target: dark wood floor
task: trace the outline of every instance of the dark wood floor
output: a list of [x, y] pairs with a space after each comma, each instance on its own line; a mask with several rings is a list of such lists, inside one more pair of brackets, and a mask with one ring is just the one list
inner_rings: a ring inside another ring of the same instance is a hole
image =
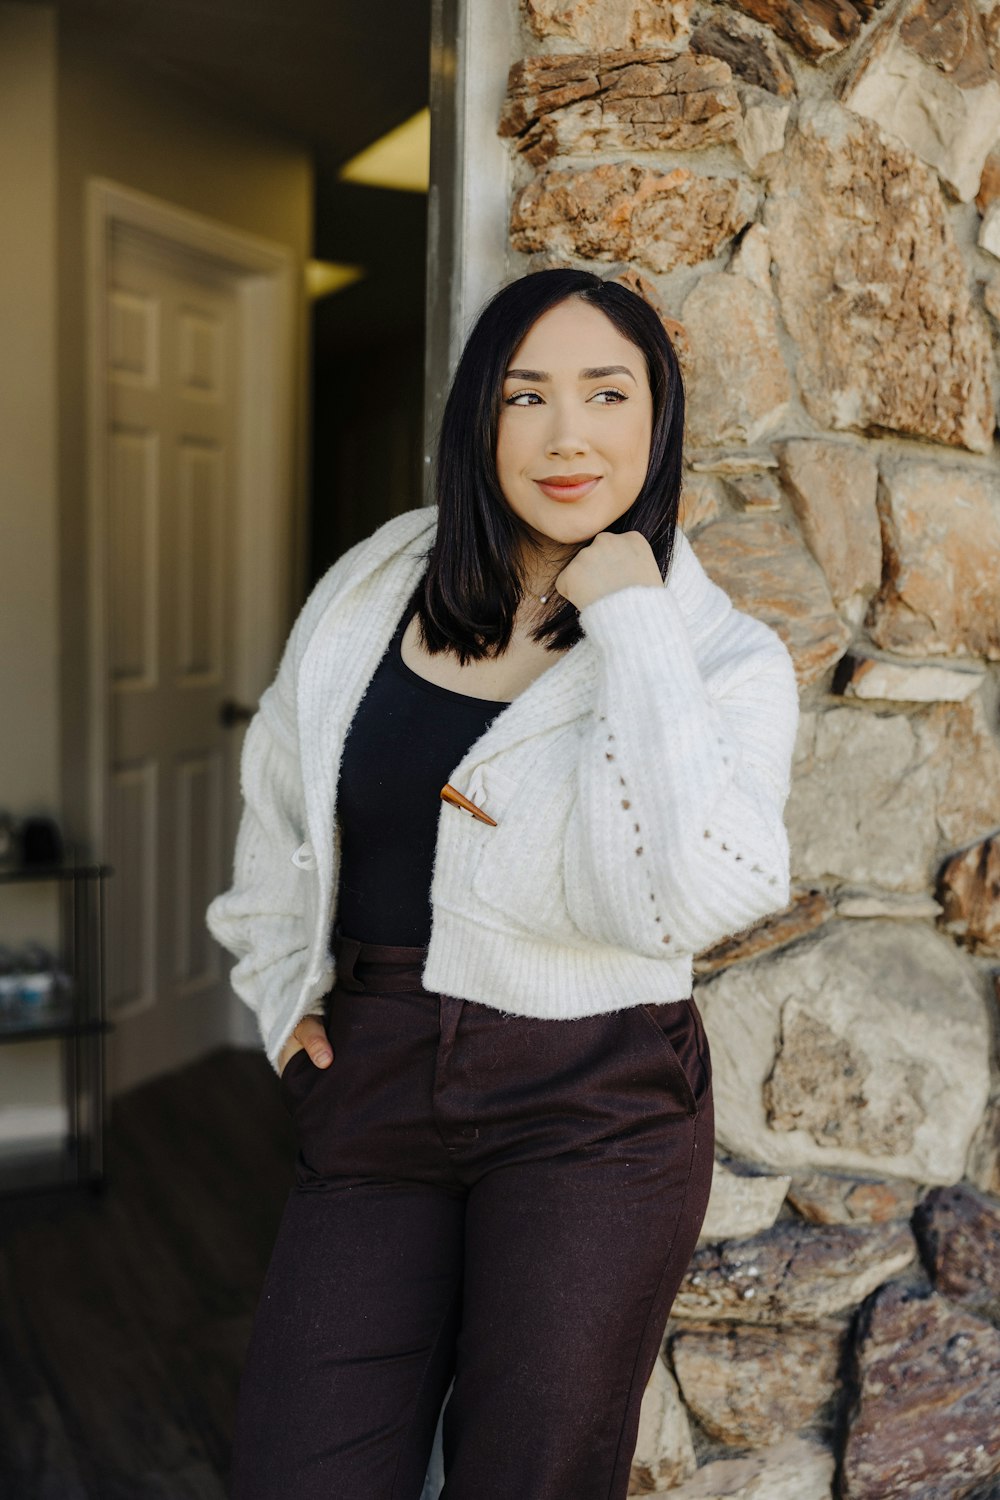
[[230, 1441], [238, 1380], [259, 1290], [292, 1175], [295, 1139], [274, 1073], [261, 1052], [227, 1049], [115, 1099], [107, 1148], [108, 1186], [104, 1192], [22, 1197], [0, 1202], [0, 1500], [223, 1500], [227, 1492]]

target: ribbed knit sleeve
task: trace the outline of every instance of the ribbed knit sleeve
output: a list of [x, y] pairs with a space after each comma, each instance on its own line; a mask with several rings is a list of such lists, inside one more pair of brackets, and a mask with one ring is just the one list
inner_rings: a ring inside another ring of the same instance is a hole
[[240, 779], [243, 804], [235, 846], [231, 887], [214, 898], [206, 910], [206, 924], [216, 940], [239, 960], [229, 975], [233, 989], [255, 1014], [265, 1047], [279, 1025], [284, 1032], [289, 994], [297, 992], [313, 934], [311, 900], [316, 878], [291, 859], [306, 837], [306, 818], [297, 716], [297, 674], [300, 655], [336, 584], [336, 566], [318, 583], [303, 606], [287, 639], [275, 679], [261, 696], [258, 710], [247, 727], [241, 752]]
[[734, 608], [722, 591], [711, 585], [713, 607], [723, 613], [711, 654], [719, 669], [701, 674], [678, 590], [631, 584], [580, 609], [581, 624], [598, 649], [599, 673], [594, 717], [587, 729], [577, 772], [577, 796], [565, 846], [565, 885], [572, 918], [583, 930], [651, 957], [698, 952], [788, 904], [790, 893], [789, 848], [783, 818], [798, 716], [798, 695], [791, 657], [775, 631]]

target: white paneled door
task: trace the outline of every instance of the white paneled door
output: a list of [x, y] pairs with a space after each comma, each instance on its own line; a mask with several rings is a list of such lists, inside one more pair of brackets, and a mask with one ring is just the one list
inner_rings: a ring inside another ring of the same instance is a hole
[[235, 488], [239, 481], [240, 309], [236, 280], [221, 267], [138, 233], [121, 231], [112, 240], [106, 301], [105, 603], [109, 751], [105, 801], [108, 857], [116, 872], [108, 889], [108, 1002], [113, 1021], [155, 1008], [146, 1032], [165, 1060], [198, 1050], [197, 999], [206, 1001], [204, 1044], [210, 1040], [212, 1006], [224, 977], [217, 950], [204, 925], [205, 906], [224, 883], [232, 821], [230, 807], [240, 735], [225, 707], [233, 678]]

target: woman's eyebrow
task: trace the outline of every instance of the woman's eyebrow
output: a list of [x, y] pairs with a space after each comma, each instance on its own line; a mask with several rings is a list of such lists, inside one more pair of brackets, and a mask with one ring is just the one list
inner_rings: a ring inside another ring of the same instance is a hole
[[[609, 365], [604, 366], [584, 368], [579, 373], [579, 379], [592, 379], [603, 378], [617, 374], [626, 375], [635, 382], [635, 377], [628, 368], [622, 365]], [[546, 372], [521, 368], [511, 368], [506, 371], [506, 378], [524, 379], [542, 382], [548, 380], [551, 376]]]

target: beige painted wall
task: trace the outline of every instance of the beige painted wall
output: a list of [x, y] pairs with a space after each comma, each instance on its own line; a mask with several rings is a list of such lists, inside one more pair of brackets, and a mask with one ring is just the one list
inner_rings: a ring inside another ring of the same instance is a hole
[[[105, 855], [87, 842], [87, 537], [85, 200], [88, 176], [101, 176], [288, 246], [301, 264], [312, 252], [313, 172], [306, 150], [193, 106], [164, 85], [101, 56], [52, 5], [0, 2], [0, 97], [4, 102], [0, 149], [0, 329], [0, 738], [0, 810], [53, 815], [89, 857]], [[0, 1048], [0, 1144], [57, 1128], [61, 1096], [59, 1043], [29, 1042]], [[303, 293], [297, 317], [297, 432], [286, 615], [302, 591], [307, 469], [308, 310]], [[55, 938], [52, 887], [0, 893], [0, 939]], [[235, 1000], [229, 1018], [234, 1041], [243, 1033]]]
[[[86, 181], [89, 176], [103, 177], [288, 246], [302, 264], [311, 255], [313, 188], [312, 162], [304, 150], [196, 107], [147, 75], [126, 74], [73, 29], [68, 18], [61, 25], [58, 46], [58, 229], [60, 465], [59, 472], [61, 554], [59, 576], [65, 648], [62, 666], [63, 804], [70, 828], [78, 837], [88, 829], [84, 760], [76, 748], [85, 744], [88, 727], [85, 660], [87, 634], [86, 585], [85, 315], [86, 301], [84, 246]], [[307, 309], [303, 290], [298, 322], [298, 442], [294, 513], [288, 520], [294, 541], [287, 585], [289, 601], [297, 597], [303, 568], [307, 467]]]

